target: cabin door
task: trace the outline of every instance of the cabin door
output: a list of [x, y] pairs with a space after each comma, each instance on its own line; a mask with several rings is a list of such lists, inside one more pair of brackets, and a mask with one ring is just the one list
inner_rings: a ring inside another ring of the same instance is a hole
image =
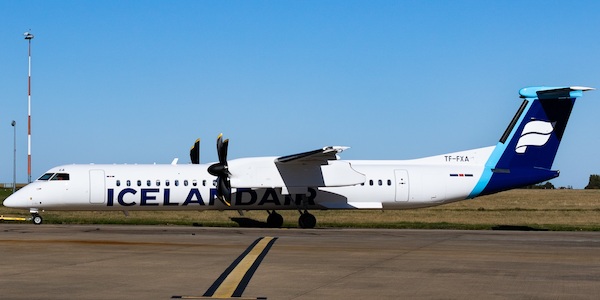
[[105, 175], [104, 170], [99, 170], [89, 170], [89, 202], [92, 204], [103, 204], [106, 198], [105, 193], [106, 193], [105, 182]]
[[395, 174], [395, 181], [396, 188], [395, 201], [400, 202], [405, 202], [409, 200], [409, 183], [408, 179], [409, 179], [407, 170], [394, 170]]

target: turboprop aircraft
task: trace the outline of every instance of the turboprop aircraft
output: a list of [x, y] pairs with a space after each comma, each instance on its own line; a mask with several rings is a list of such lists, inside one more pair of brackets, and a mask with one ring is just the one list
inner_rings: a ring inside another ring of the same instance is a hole
[[199, 164], [199, 140], [195, 143], [190, 152], [192, 164], [134, 165], [113, 165], [79, 164], [58, 166], [49, 170], [39, 178], [7, 198], [4, 202], [6, 207], [29, 209], [35, 224], [43, 223], [39, 212], [45, 210], [116, 210], [125, 212], [139, 210], [264, 210], [268, 212], [267, 226], [282, 227], [283, 217], [276, 210], [298, 210], [300, 228], [314, 228], [317, 219], [308, 210], [343, 209], [408, 209], [435, 206], [542, 182], [559, 176], [559, 172], [551, 168], [576, 98], [592, 88], [575, 86], [571, 87], [531, 87], [520, 89], [519, 94], [524, 100], [496, 146], [475, 149], [410, 160], [342, 160], [338, 155], [348, 147], [330, 146], [311, 151], [286, 156], [227, 159], [228, 141], [219, 136], [217, 140], [218, 162], [207, 164]]

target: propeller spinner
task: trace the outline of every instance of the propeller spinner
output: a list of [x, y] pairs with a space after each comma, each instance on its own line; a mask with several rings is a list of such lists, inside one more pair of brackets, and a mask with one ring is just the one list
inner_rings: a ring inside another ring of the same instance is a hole
[[212, 176], [217, 176], [216, 193], [217, 198], [227, 206], [231, 206], [231, 186], [229, 178], [231, 174], [228, 170], [227, 157], [228, 144], [229, 140], [227, 139], [223, 140], [221, 133], [217, 140], [217, 150], [219, 162], [212, 165], [208, 167], [208, 171]]

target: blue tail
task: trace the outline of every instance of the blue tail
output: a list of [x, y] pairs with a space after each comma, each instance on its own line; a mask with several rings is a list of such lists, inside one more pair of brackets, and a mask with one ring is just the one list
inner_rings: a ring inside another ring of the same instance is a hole
[[582, 96], [583, 92], [592, 89], [585, 87], [527, 87], [519, 91], [521, 97], [524, 101], [506, 130], [486, 163], [482, 176], [469, 197], [470, 198], [542, 182], [559, 176], [559, 171], [551, 170], [552, 165], [565, 130], [571, 112], [577, 98]]

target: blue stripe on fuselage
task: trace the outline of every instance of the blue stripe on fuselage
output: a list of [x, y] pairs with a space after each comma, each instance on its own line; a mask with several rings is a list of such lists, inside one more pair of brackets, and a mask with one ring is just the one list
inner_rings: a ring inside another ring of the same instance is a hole
[[492, 179], [493, 174], [492, 170], [495, 168], [506, 149], [508, 145], [513, 138], [531, 107], [535, 99], [525, 99], [529, 101], [526, 107], [520, 115], [518, 120], [504, 143], [499, 142], [494, 149], [492, 153], [485, 164], [483, 172], [478, 182], [471, 192], [467, 198], [470, 199], [474, 198], [480, 195]]

